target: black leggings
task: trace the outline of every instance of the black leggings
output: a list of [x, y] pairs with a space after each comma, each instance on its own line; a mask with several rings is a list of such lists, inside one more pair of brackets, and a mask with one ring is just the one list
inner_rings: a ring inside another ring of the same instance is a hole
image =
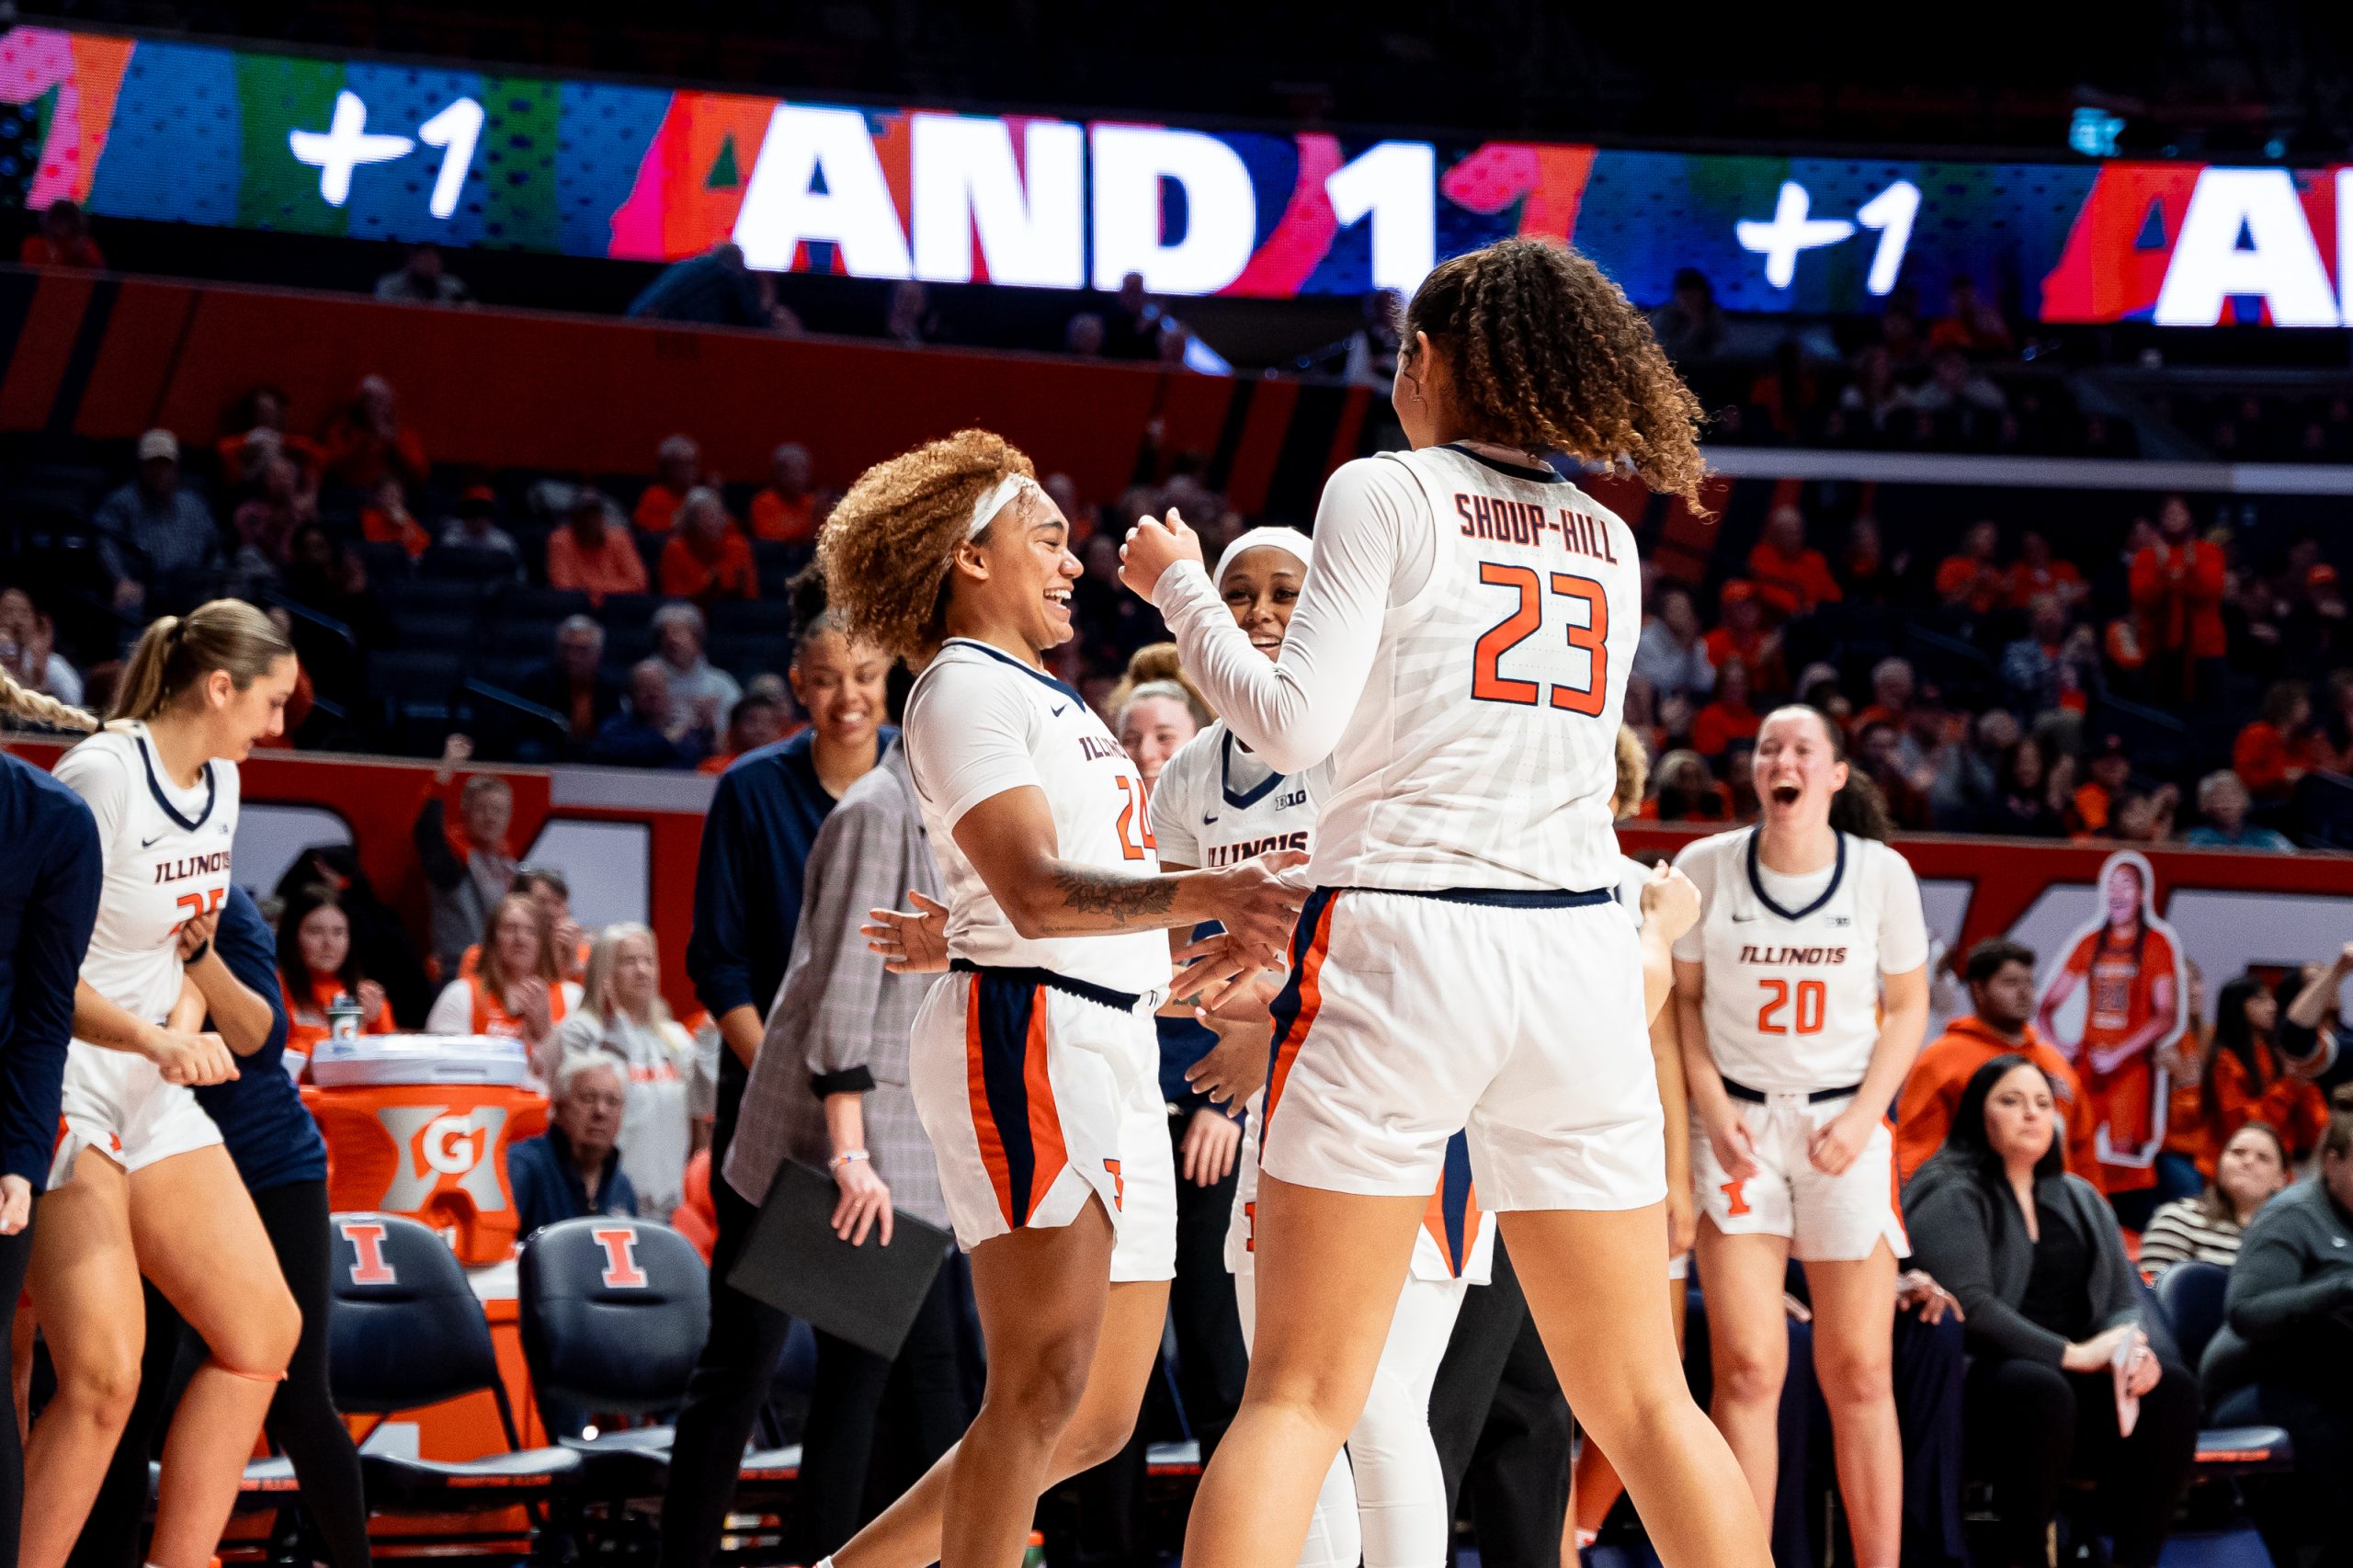
[[1431, 1428], [1445, 1481], [1450, 1518], [1460, 1515], [1459, 1503], [1467, 1492], [1481, 1561], [1496, 1568], [1557, 1567], [1570, 1491], [1571, 1415], [1504, 1245], [1497, 1241], [1490, 1285], [1468, 1291], [1438, 1372], [1431, 1401]]
[[[23, 1460], [15, 1400], [15, 1379], [9, 1378], [6, 1406], [0, 1423], [0, 1568], [16, 1568], [19, 1539], [23, 1492]], [[0, 1237], [0, 1324], [13, 1335], [14, 1317], [28, 1264], [33, 1227], [31, 1221], [14, 1236]], [[40, 1201], [33, 1200], [32, 1214], [37, 1218]]]
[[2111, 1372], [2073, 1373], [2037, 1360], [1979, 1358], [1970, 1366], [1963, 1387], [1964, 1468], [1991, 1483], [2007, 1564], [2043, 1563], [2047, 1531], [2069, 1477], [2092, 1480], [2112, 1540], [2115, 1568], [2150, 1568], [2158, 1559], [2172, 1515], [2191, 1476], [2199, 1423], [2200, 1391], [2194, 1375], [2172, 1360], [2165, 1361], [2159, 1383], [2143, 1397], [2135, 1430], [2130, 1437], [2119, 1437]]
[[[300, 1484], [300, 1505], [316, 1527], [332, 1568], [369, 1568], [368, 1515], [357, 1448], [333, 1403], [328, 1381], [328, 1323], [333, 1243], [325, 1183], [312, 1181], [271, 1187], [250, 1194], [302, 1319], [298, 1344], [265, 1419], [268, 1438], [290, 1459]], [[71, 1558], [70, 1568], [138, 1568], [143, 1560], [140, 1528], [147, 1498], [149, 1460], [188, 1376], [202, 1358], [201, 1344], [152, 1283], [145, 1288], [146, 1339], [137, 1401]]]

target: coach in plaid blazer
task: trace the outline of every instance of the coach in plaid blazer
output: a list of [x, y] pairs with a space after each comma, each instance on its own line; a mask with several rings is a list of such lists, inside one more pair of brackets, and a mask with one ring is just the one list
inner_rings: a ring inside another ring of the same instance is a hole
[[[911, 889], [938, 899], [940, 883], [901, 745], [894, 744], [872, 770], [851, 786], [825, 821], [805, 862], [803, 903], [790, 957], [748, 1083], [723, 1176], [746, 1200], [759, 1204], [787, 1158], [832, 1171], [847, 1199], [881, 1180], [887, 1208], [949, 1228], [935, 1162], [907, 1082], [911, 1025], [934, 976], [890, 974], [858, 929], [872, 907], [904, 907]], [[865, 1520], [865, 1495], [894, 1496], [955, 1441], [969, 1420], [960, 1375], [953, 1267], [944, 1267], [894, 1364], [821, 1332], [804, 1449], [798, 1560], [813, 1561], [840, 1547]], [[910, 1472], [871, 1490], [866, 1481], [877, 1415], [887, 1395], [899, 1397]], [[880, 1225], [859, 1228], [863, 1244], [880, 1244]]]

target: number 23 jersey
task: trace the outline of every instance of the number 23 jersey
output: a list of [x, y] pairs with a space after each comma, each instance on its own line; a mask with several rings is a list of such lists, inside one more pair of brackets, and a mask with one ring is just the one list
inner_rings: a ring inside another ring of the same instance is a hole
[[185, 790], [167, 778], [145, 724], [126, 721], [79, 742], [58, 762], [53, 775], [85, 800], [97, 825], [104, 869], [100, 910], [80, 975], [109, 1001], [148, 1022], [162, 1022], [181, 994], [182, 972], [175, 938], [188, 918], [218, 911], [225, 901], [241, 797], [236, 765], [218, 758], [206, 763], [194, 788]]
[[1919, 969], [1929, 954], [1917, 881], [1904, 857], [1885, 844], [1840, 833], [1833, 864], [1818, 872], [1791, 877], [1767, 869], [1757, 861], [1756, 828], [1707, 836], [1686, 846], [1675, 860], [1703, 895], [1702, 916], [1673, 949], [1676, 960], [1705, 966], [1702, 1014], [1711, 1055], [1723, 1076], [1755, 1090], [1801, 1092], [1853, 1086], [1862, 1080], [1878, 1040], [1881, 976]]

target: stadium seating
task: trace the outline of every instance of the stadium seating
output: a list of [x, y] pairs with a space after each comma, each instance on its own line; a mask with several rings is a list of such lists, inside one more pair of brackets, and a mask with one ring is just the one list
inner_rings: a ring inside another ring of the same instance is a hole
[[[2155, 1298], [2188, 1365], [2196, 1369], [2206, 1347], [2222, 1325], [2229, 1269], [2218, 1265], [2191, 1259], [2172, 1265], [2155, 1282]], [[2197, 1451], [2200, 1476], [2284, 1471], [2292, 1468], [2293, 1455], [2289, 1433], [2275, 1426], [2238, 1425], [2200, 1429]]]

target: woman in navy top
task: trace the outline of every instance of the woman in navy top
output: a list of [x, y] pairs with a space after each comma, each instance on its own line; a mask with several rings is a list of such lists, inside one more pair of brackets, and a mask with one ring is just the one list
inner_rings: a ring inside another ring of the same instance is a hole
[[[233, 886], [203, 950], [200, 926], [182, 934], [186, 973], [205, 997], [210, 1028], [238, 1054], [239, 1077], [196, 1090], [252, 1198], [303, 1321], [295, 1351], [267, 1412], [265, 1431], [294, 1468], [302, 1508], [316, 1526], [332, 1568], [369, 1568], [367, 1514], [358, 1450], [329, 1394], [327, 1354], [334, 1234], [330, 1228], [325, 1144], [281, 1059], [289, 1030], [272, 932], [245, 890]], [[185, 1324], [152, 1284], [146, 1289], [147, 1338], [138, 1400], [77, 1547], [76, 1562], [136, 1567], [153, 1436], [167, 1416], [171, 1369], [181, 1345]]]
[[[0, 860], [9, 870], [0, 881], [0, 1328], [10, 1327], [28, 1262], [35, 1200], [45, 1186], [60, 1119], [61, 1088], [77, 979], [98, 910], [102, 865], [95, 820], [80, 798], [40, 769], [0, 753]], [[0, 1419], [0, 1540], [13, 1563], [23, 1497], [22, 1459], [12, 1381]], [[47, 704], [0, 674], [0, 712], [58, 722]]]

